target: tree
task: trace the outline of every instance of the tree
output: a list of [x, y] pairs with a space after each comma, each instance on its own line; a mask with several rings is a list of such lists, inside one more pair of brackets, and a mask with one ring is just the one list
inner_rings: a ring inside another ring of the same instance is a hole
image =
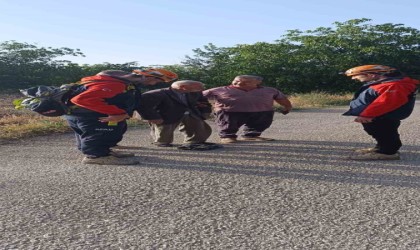
[[249, 45], [241, 44], [234, 47], [219, 48], [212, 44], [207, 45], [202, 49], [195, 49], [193, 58], [186, 56], [187, 60], [183, 64], [191, 75], [211, 86], [226, 85], [235, 75], [244, 74], [256, 74], [264, 77], [266, 85], [276, 87], [291, 93], [316, 91], [339, 92], [353, 90], [358, 87], [347, 78], [338, 73], [355, 66], [367, 64], [382, 64], [396, 67], [410, 75], [420, 75], [420, 32], [416, 29], [397, 24], [388, 23], [377, 25], [370, 24], [371, 19], [364, 18], [360, 19], [354, 19], [344, 22], [334, 22], [335, 27], [320, 27], [314, 30], [303, 31], [297, 30], [290, 30], [278, 40], [273, 43], [266, 43], [260, 42]]
[[57, 60], [57, 58], [68, 55], [73, 56], [85, 56], [77, 49], [64, 48], [38, 47], [36, 45], [25, 43], [21, 43], [14, 41], [8, 41], [0, 43], [0, 88], [17, 88], [43, 84], [44, 85], [51, 85], [65, 83], [75, 80], [76, 75], [80, 72], [76, 65], [67, 60]]

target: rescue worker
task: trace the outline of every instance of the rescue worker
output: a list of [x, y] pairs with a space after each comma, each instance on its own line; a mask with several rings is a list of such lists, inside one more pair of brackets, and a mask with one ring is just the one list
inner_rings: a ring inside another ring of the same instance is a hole
[[103, 71], [93, 76], [85, 77], [81, 79], [82, 86], [86, 89], [81, 93], [70, 99], [71, 103], [75, 105], [70, 115], [65, 116], [69, 125], [75, 133], [78, 148], [85, 156], [81, 163], [88, 164], [111, 165], [131, 165], [139, 163], [137, 159], [133, 158], [134, 154], [114, 151], [110, 149], [115, 146], [122, 140], [123, 136], [127, 129], [126, 119], [130, 118], [139, 100], [140, 92], [138, 88], [142, 85], [148, 86], [163, 82], [170, 82], [177, 79], [177, 74], [167, 70], [150, 68], [145, 70], [136, 70], [129, 72], [118, 70], [109, 70]]
[[400, 160], [399, 150], [402, 144], [398, 130], [402, 120], [410, 116], [413, 110], [415, 102], [415, 96], [418, 87], [419, 81], [405, 76], [398, 70], [392, 67], [381, 65], [364, 65], [348, 69], [344, 74], [354, 80], [365, 83], [355, 94], [350, 104], [350, 109], [342, 115], [356, 116], [354, 121], [362, 124], [365, 131], [377, 141], [375, 147], [355, 150], [356, 154], [349, 157], [353, 160]]

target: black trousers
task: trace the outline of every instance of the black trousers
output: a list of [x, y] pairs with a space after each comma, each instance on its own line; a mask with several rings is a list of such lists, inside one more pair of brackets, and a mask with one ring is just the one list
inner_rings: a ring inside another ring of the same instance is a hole
[[110, 124], [98, 121], [98, 117], [88, 117], [65, 116], [66, 119], [69, 125], [75, 133], [76, 138], [77, 148], [84, 154], [91, 157], [96, 157], [107, 156], [110, 152], [110, 148], [116, 146], [118, 142], [122, 141], [123, 135], [127, 129], [127, 124], [125, 120], [116, 124]]
[[238, 136], [236, 134], [241, 126], [243, 126], [243, 132], [242, 136], [255, 137], [260, 136], [262, 132], [271, 126], [273, 119], [274, 111], [253, 112], [226, 112], [222, 110], [217, 112], [216, 113], [216, 123], [218, 128], [219, 138], [235, 138]]
[[384, 119], [376, 119], [369, 123], [364, 123], [362, 124], [365, 131], [375, 139], [377, 143], [376, 147], [378, 153], [387, 154], [394, 154], [400, 149], [402, 145], [398, 131], [399, 125], [400, 127], [401, 122], [400, 120]]

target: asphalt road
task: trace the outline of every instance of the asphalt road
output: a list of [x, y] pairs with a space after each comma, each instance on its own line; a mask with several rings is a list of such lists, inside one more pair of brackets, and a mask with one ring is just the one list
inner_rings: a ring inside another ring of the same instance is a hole
[[[272, 142], [243, 142], [212, 151], [181, 151], [174, 148], [156, 148], [151, 145], [148, 128], [130, 128], [122, 144], [139, 147], [130, 151], [137, 154], [142, 163], [135, 166], [111, 166], [81, 165], [82, 156], [74, 147], [73, 134], [40, 137], [0, 144], [0, 249], [265, 249], [420, 249], [420, 107], [418, 103], [415, 113], [403, 123], [400, 130], [404, 145], [401, 150], [402, 161], [357, 162], [346, 160], [354, 148], [373, 146], [373, 141], [352, 118], [340, 116], [345, 108], [339, 108], [293, 112], [285, 116], [278, 114], [271, 128], [263, 136], [277, 138]], [[217, 135], [213, 134], [210, 141], [217, 142]], [[177, 132], [177, 143], [182, 140]]]

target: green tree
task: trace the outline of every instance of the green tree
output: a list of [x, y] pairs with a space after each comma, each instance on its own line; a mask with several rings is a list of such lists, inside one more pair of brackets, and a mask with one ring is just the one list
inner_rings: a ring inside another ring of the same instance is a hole
[[8, 41], [0, 43], [0, 88], [18, 88], [42, 84], [47, 85], [59, 84], [74, 81], [76, 76], [80, 72], [76, 65], [67, 60], [58, 60], [57, 58], [64, 56], [85, 56], [78, 49], [62, 48], [40, 47], [32, 44], [16, 42], [17, 41]]
[[227, 84], [235, 75], [244, 74], [255, 74], [263, 76], [266, 85], [273, 86], [290, 93], [316, 91], [339, 92], [353, 90], [358, 87], [347, 78], [340, 75], [338, 73], [355, 66], [366, 64], [382, 64], [396, 67], [410, 75], [420, 75], [420, 32], [416, 29], [397, 24], [388, 23], [376, 25], [370, 24], [371, 19], [364, 18], [360, 19], [354, 19], [344, 22], [335, 22], [333, 27], [320, 27], [314, 30], [303, 31], [297, 30], [290, 30], [278, 40], [273, 43], [266, 43], [260, 42], [249, 45], [242, 44], [231, 48], [227, 47], [219, 48], [212, 44], [207, 45], [202, 49], [194, 49], [194, 56], [188, 58], [183, 64], [189, 75], [206, 83], [210, 86], [218, 86]]
[[373, 25], [368, 23], [370, 19], [362, 18], [364, 19], [355, 19], [344, 22], [334, 22], [335, 28], [331, 28], [321, 27], [316, 29], [303, 32], [296, 30], [290, 30], [281, 40], [277, 41], [280, 44], [292, 44], [296, 45], [296, 49], [289, 54], [290, 58], [290, 64], [288, 69], [292, 72], [299, 72], [300, 80], [297, 84], [299, 85], [299, 90], [306, 92], [314, 90], [333, 91], [345, 91], [354, 88], [355, 84], [350, 84], [349, 80], [338, 75], [337, 72], [343, 71], [349, 68], [360, 65], [369, 64], [381, 64], [396, 67], [408, 74], [419, 74], [420, 70], [419, 64], [420, 60], [420, 32], [413, 28], [405, 27], [401, 24], [388, 24]]

